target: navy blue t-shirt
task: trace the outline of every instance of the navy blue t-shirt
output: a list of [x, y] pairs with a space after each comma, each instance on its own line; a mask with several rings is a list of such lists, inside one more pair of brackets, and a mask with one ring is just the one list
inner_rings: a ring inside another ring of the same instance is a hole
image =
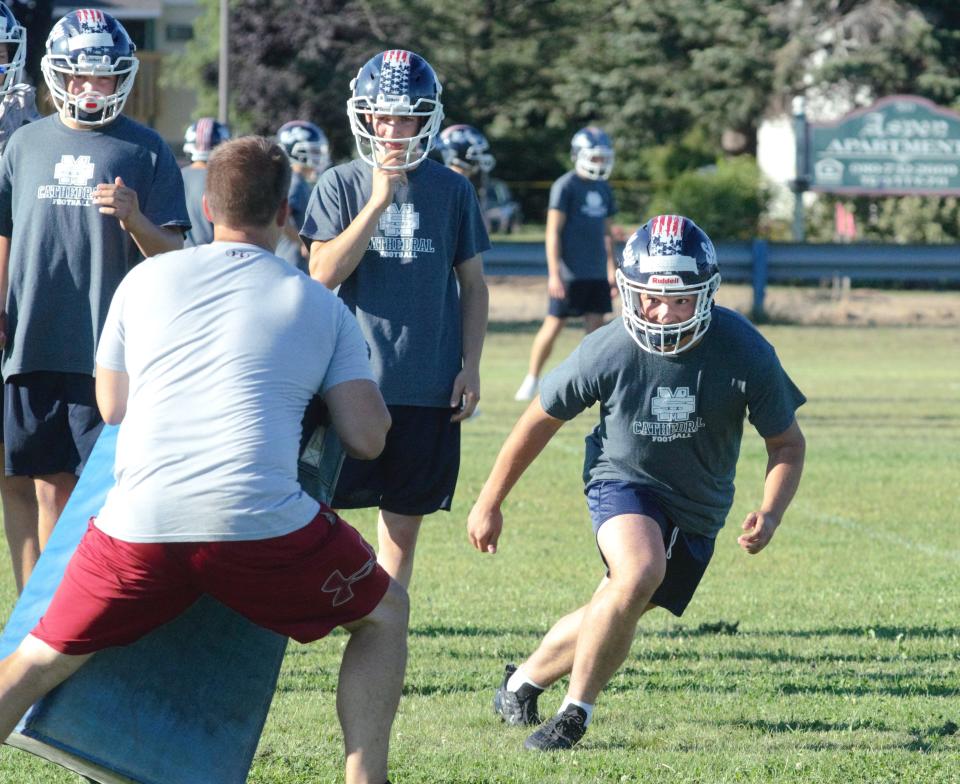
[[563, 280], [607, 280], [606, 220], [617, 212], [612, 190], [606, 181], [585, 179], [571, 171], [559, 178], [551, 188], [548, 207], [565, 213], [565, 220], [560, 239], [561, 265], [560, 273]]
[[540, 399], [544, 410], [553, 417], [568, 420], [599, 401], [599, 423], [587, 437], [583, 478], [586, 485], [602, 480], [628, 481], [648, 489], [680, 529], [713, 538], [722, 527], [734, 498], [734, 481], [745, 415], [761, 436], [772, 437], [785, 431], [793, 423], [795, 411], [806, 399], [784, 371], [771, 344], [744, 317], [728, 309], [715, 306], [710, 327], [697, 345], [677, 355], [665, 356], [642, 351], [618, 318], [587, 336], [577, 349], [542, 380]]
[[0, 163], [0, 235], [11, 238], [7, 306], [8, 338], [3, 355], [3, 377], [35, 371], [94, 374], [94, 353], [113, 293], [123, 276], [142, 257], [135, 243], [115, 216], [101, 214], [91, 198], [98, 183], [114, 183], [117, 176], [137, 193], [140, 210], [155, 226], [190, 228], [182, 178], [172, 151], [156, 132], [123, 116], [101, 128], [80, 131], [66, 127], [56, 114], [19, 128], [11, 137]]
[[[396, 191], [394, 201], [380, 217], [379, 224], [357, 268], [340, 286], [339, 295], [358, 319], [371, 351], [371, 364], [387, 404], [449, 408], [453, 382], [462, 367], [461, 319], [459, 293], [454, 268], [490, 248], [475, 190], [466, 178], [429, 159], [407, 173], [408, 185]], [[369, 200], [372, 186], [372, 168], [358, 160], [325, 170], [312, 194], [301, 236], [309, 246], [311, 240], [329, 241], [343, 232]]]

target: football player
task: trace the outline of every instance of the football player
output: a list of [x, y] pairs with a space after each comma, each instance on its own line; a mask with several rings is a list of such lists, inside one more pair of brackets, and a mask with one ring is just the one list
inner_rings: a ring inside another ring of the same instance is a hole
[[548, 313], [533, 342], [527, 374], [514, 396], [517, 401], [530, 400], [536, 393], [541, 372], [552, 351], [555, 342], [569, 317], [582, 317], [587, 335], [601, 326], [607, 313], [612, 312], [612, 295], [616, 290], [615, 272], [616, 268], [610, 218], [617, 212], [613, 193], [607, 182], [613, 169], [614, 153], [610, 137], [600, 128], [589, 126], [577, 132], [571, 141], [571, 156], [574, 168], [554, 182], [550, 192], [545, 235], [545, 243], [548, 271]]
[[99, 9], [83, 9], [70, 12], [53, 25], [40, 66], [57, 112], [20, 128], [11, 136], [0, 162], [0, 279], [9, 283], [5, 301], [7, 324], [3, 356], [5, 461], [8, 475], [33, 478], [26, 486], [39, 504], [37, 515], [15, 515], [5, 521], [18, 584], [25, 582], [73, 488], [103, 424], [94, 399], [94, 353], [111, 298], [121, 279], [139, 258], [180, 248], [189, 225], [181, 175], [174, 155], [159, 135], [121, 114], [139, 66], [132, 40], [117, 19]]
[[330, 147], [326, 134], [315, 124], [299, 119], [282, 124], [277, 133], [277, 141], [286, 152], [291, 164], [292, 174], [289, 195], [290, 216], [277, 249], [277, 254], [309, 275], [308, 255], [306, 248], [299, 236], [312, 189], [320, 173], [330, 166]]
[[744, 519], [739, 545], [753, 555], [770, 543], [799, 484], [806, 446], [794, 412], [806, 400], [783, 369], [773, 348], [745, 318], [713, 303], [721, 277], [712, 241], [692, 220], [674, 214], [652, 218], [629, 239], [617, 275], [624, 315], [586, 336], [574, 353], [546, 376], [539, 392], [508, 437], [468, 518], [468, 538], [480, 552], [495, 553], [503, 525], [502, 504], [513, 486], [564, 423], [599, 402], [600, 420], [586, 440], [585, 491], [596, 543], [608, 572], [589, 602], [558, 621], [522, 666], [508, 665], [494, 697], [494, 712], [508, 724], [541, 724], [537, 702], [544, 689], [569, 674], [568, 691], [558, 710], [525, 740], [526, 749], [549, 751], [570, 748], [580, 740], [591, 719], [596, 698], [627, 657], [639, 617], [659, 606], [680, 617], [692, 597], [712, 555], [715, 541], [733, 502], [735, 474], [745, 415], [764, 440], [769, 460], [760, 505]]
[[421, 56], [406, 50], [389, 50], [369, 59], [352, 82], [348, 113], [360, 158], [325, 171], [313, 192], [301, 236], [310, 249], [310, 275], [337, 291], [357, 318], [370, 347], [373, 367], [393, 420], [384, 452], [376, 461], [345, 460], [333, 504], [338, 508], [379, 507], [379, 561], [397, 581], [408, 586], [422, 517], [440, 509], [450, 509], [459, 470], [461, 422], [472, 414], [480, 397], [479, 363], [487, 322], [488, 294], [482, 271], [481, 253], [490, 247], [473, 187], [467, 180], [428, 157], [442, 120], [441, 87], [432, 67]]
[[11, 134], [19, 127], [40, 118], [35, 102], [35, 90], [31, 85], [21, 82], [26, 55], [26, 30], [18, 22], [6, 4], [0, 3], [0, 78], [0, 149], [1, 155]]
[[203, 211], [202, 199], [206, 184], [207, 162], [213, 149], [218, 145], [230, 138], [230, 131], [228, 126], [211, 117], [203, 117], [189, 125], [185, 132], [183, 150], [184, 154], [190, 157], [191, 163], [181, 169], [184, 184], [187, 207], [191, 227], [185, 239], [185, 246], [190, 247], [213, 242], [213, 225], [206, 217]]

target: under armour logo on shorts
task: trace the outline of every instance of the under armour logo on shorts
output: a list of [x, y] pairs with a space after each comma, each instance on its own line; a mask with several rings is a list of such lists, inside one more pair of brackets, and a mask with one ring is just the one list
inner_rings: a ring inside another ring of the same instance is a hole
[[376, 566], [376, 557], [372, 550], [364, 543], [371, 556], [364, 565], [350, 576], [345, 577], [340, 570], [336, 570], [329, 575], [321, 589], [325, 593], [333, 593], [332, 606], [337, 607], [351, 600], [354, 596], [352, 584], [369, 576]]

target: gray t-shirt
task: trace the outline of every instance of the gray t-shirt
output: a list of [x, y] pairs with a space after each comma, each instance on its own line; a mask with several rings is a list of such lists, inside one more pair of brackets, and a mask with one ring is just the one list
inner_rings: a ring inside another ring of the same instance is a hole
[[312, 397], [349, 380], [372, 380], [363, 340], [354, 318], [333, 294], [262, 248], [244, 243], [217, 242], [157, 256], [139, 265], [121, 283], [112, 302], [96, 357], [101, 367], [129, 374], [129, 398], [116, 443], [115, 483], [95, 524], [111, 536], [131, 542], [249, 540], [281, 536], [307, 524], [317, 513], [319, 504], [302, 490], [297, 480], [297, 459], [303, 414]]
[[202, 205], [202, 198], [205, 188], [207, 172], [206, 167], [199, 167], [185, 166], [181, 170], [184, 186], [187, 210], [191, 227], [185, 238], [184, 247], [192, 247], [213, 242], [213, 225], [204, 215]]
[[[298, 172], [292, 172], [288, 197], [291, 219], [299, 231], [303, 225], [312, 190], [310, 185]], [[308, 260], [300, 252], [301, 245], [299, 241], [295, 243], [283, 235], [280, 240], [276, 252], [278, 256], [285, 259], [291, 264], [307, 274], [309, 274]]]
[[561, 276], [564, 281], [581, 280], [607, 280], [607, 255], [605, 243], [605, 221], [617, 212], [612, 190], [606, 181], [583, 179], [572, 170], [556, 180], [551, 188], [548, 207], [563, 212], [566, 216], [561, 235]]
[[[393, 204], [385, 211], [358, 267], [340, 286], [339, 295], [358, 319], [371, 351], [371, 364], [387, 404], [448, 408], [453, 382], [462, 365], [461, 320], [459, 296], [454, 267], [490, 248], [475, 190], [467, 179], [432, 160], [426, 160], [408, 174], [408, 186], [398, 189]], [[301, 236], [309, 244], [311, 240], [328, 241], [342, 233], [371, 198], [372, 170], [365, 162], [355, 161], [325, 171], [312, 194]]]
[[0, 154], [1, 156], [12, 133], [24, 125], [40, 119], [40, 115], [36, 108], [35, 97], [35, 89], [30, 85], [21, 83], [14, 86], [10, 93], [4, 97], [0, 106]]
[[715, 306], [711, 325], [698, 346], [670, 358], [641, 351], [618, 318], [586, 337], [577, 349], [542, 381], [540, 400], [546, 413], [566, 421], [600, 401], [600, 422], [586, 438], [584, 484], [605, 480], [627, 481], [645, 487], [659, 500], [668, 516], [683, 530], [714, 538], [722, 527], [734, 497], [734, 481], [745, 415], [763, 438], [777, 435], [791, 426], [795, 410], [807, 400], [782, 368], [773, 348], [745, 318], [730, 310]]
[[94, 374], [94, 353], [113, 293], [122, 278], [140, 258], [137, 246], [116, 217], [101, 214], [91, 198], [97, 183], [113, 183], [118, 176], [137, 193], [140, 209], [155, 225], [189, 228], [182, 181], [173, 153], [157, 133], [123, 116], [101, 129], [82, 131], [67, 128], [55, 114], [19, 128], [12, 136], [0, 163], [0, 235], [11, 238], [7, 304], [8, 338], [3, 357], [3, 378], [36, 370]]

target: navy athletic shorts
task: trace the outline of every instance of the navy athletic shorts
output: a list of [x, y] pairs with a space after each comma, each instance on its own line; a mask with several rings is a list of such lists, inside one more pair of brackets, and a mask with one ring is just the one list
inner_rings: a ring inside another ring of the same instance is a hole
[[666, 609], [678, 617], [682, 615], [694, 594], [713, 554], [715, 539], [681, 530], [669, 520], [656, 498], [646, 489], [635, 484], [622, 481], [601, 480], [588, 485], [585, 491], [595, 536], [606, 521], [619, 515], [636, 514], [647, 516], [656, 521], [661, 530], [667, 557], [665, 578], [651, 598], [651, 603]]
[[460, 423], [449, 422], [454, 409], [407, 406], [388, 406], [392, 421], [383, 452], [378, 458], [368, 461], [346, 457], [338, 480], [332, 506], [337, 509], [376, 507], [398, 514], [413, 516], [425, 515], [441, 509], [449, 512], [458, 478], [460, 455]]
[[562, 299], [550, 297], [548, 311], [549, 315], [559, 318], [578, 317], [587, 313], [604, 314], [612, 312], [612, 302], [608, 280], [577, 280], [565, 282], [566, 297]]
[[7, 379], [4, 388], [3, 418], [5, 469], [6, 476], [38, 476], [66, 473], [80, 474], [103, 426], [95, 396], [95, 378], [84, 374], [38, 371], [13, 376]]

